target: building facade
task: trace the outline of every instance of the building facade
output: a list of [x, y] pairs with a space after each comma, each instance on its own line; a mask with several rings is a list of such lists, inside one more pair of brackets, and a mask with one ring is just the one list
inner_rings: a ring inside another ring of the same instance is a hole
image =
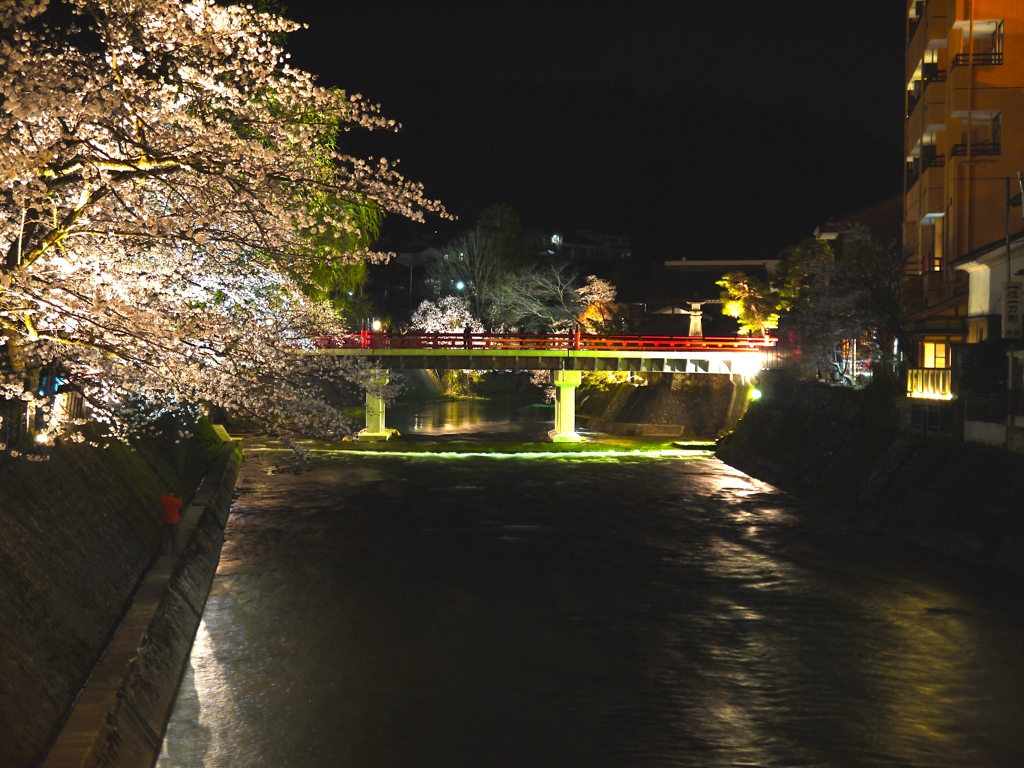
[[[906, 317], [903, 325], [905, 348], [918, 389], [910, 394], [950, 398], [953, 386], [951, 372], [967, 345], [1000, 336], [1001, 283], [1007, 281], [1007, 240], [1024, 228], [1020, 207], [1014, 208], [1013, 196], [1021, 191], [1017, 171], [1024, 171], [1024, 0], [911, 0], [907, 3], [906, 104], [905, 141], [906, 158], [903, 238], [908, 257], [905, 287]], [[969, 282], [977, 280], [976, 298], [969, 300]], [[981, 282], [992, 301], [979, 301]], [[989, 255], [979, 262], [975, 256], [981, 252]]]

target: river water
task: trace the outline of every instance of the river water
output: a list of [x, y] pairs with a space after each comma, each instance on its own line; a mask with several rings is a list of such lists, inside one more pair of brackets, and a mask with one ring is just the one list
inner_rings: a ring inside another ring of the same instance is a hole
[[223, 553], [157, 766], [310, 766], [481, 768], [496, 766], [936, 766], [1020, 768], [1024, 760], [1024, 620], [1019, 584], [855, 529], [701, 453], [671, 450], [636, 453], [626, 444], [608, 443], [609, 453], [561, 453], [538, 442], [486, 454], [497, 443], [464, 425], [446, 429], [444, 419], [424, 418], [408, 439], [375, 453], [316, 447], [305, 461], [271, 441], [249, 439]]

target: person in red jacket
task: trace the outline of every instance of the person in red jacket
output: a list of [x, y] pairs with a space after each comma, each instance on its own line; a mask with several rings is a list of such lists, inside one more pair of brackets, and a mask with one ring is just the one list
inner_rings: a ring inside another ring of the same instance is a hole
[[180, 510], [183, 500], [174, 494], [172, 490], [168, 490], [160, 499], [164, 526], [161, 544], [161, 554], [179, 555], [179, 524], [181, 519]]

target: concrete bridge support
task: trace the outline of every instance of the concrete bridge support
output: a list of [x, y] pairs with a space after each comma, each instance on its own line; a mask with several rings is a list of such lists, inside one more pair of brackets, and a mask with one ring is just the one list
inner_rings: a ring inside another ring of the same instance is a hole
[[556, 391], [554, 428], [549, 434], [552, 442], [581, 442], [584, 438], [575, 432], [575, 390], [581, 384], [582, 374], [580, 370], [560, 370], [551, 372]]
[[[366, 393], [365, 428], [358, 433], [358, 439], [365, 441], [385, 441], [389, 439], [392, 433], [385, 426], [386, 405], [380, 394], [368, 389]], [[378, 373], [374, 383], [382, 387], [388, 383], [391, 377], [387, 371]]]

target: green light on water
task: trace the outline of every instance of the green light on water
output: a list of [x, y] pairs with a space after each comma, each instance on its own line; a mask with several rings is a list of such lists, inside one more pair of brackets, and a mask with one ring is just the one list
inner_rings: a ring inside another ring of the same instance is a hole
[[642, 450], [638, 449], [630, 450], [613, 449], [609, 450], [572, 452], [564, 451], [512, 451], [508, 452], [488, 451], [385, 451], [338, 449], [317, 450], [324, 454], [384, 457], [415, 458], [450, 460], [469, 458], [510, 459], [553, 459], [567, 461], [612, 461], [624, 458], [679, 459], [689, 459], [706, 458], [713, 455], [713, 451], [705, 449], [688, 449], [673, 448], [667, 449]]

